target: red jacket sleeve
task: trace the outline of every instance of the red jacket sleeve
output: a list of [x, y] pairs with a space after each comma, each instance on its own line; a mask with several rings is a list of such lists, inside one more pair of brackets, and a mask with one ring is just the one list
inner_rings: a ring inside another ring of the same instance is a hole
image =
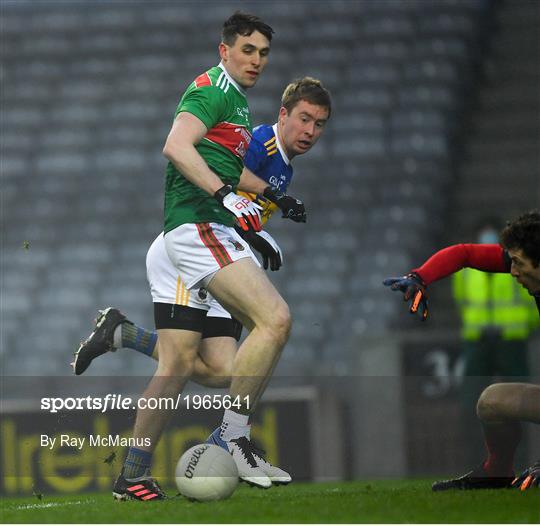
[[443, 249], [433, 255], [420, 267], [411, 271], [418, 274], [427, 285], [443, 278], [460, 270], [465, 267], [469, 267], [488, 272], [510, 272], [510, 265], [504, 250], [501, 246], [494, 244], [458, 244]]

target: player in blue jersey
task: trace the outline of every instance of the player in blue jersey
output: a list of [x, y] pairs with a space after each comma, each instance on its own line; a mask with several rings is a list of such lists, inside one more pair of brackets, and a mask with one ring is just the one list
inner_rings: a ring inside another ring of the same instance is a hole
[[[241, 176], [238, 190], [261, 207], [262, 220], [265, 224], [275, 211], [280, 210], [283, 217], [298, 222], [306, 222], [306, 214], [303, 204], [285, 193], [293, 177], [292, 159], [309, 151], [319, 139], [331, 112], [330, 94], [317, 79], [305, 77], [288, 85], [283, 94], [277, 122], [273, 125], [262, 125], [254, 129], [253, 136], [244, 160], [245, 168]], [[174, 319], [174, 326], [201, 332], [202, 337], [192, 379], [202, 385], [212, 387], [229, 387], [242, 326], [204, 289], [188, 290], [168, 257], [162, 233], [153, 242], [147, 254], [147, 275], [153, 299], [155, 316], [162, 328], [167, 319]], [[157, 333], [135, 325], [116, 309], [108, 308], [99, 313], [94, 332], [78, 348], [73, 366], [76, 375], [82, 374], [94, 359], [104, 353], [121, 348], [132, 349], [158, 360], [156, 349]], [[264, 269], [278, 270], [282, 266], [283, 257], [279, 246], [267, 232], [246, 232], [237, 228], [238, 233], [262, 256]], [[212, 442], [222, 446], [227, 442], [249, 436], [248, 418], [226, 409], [222, 425], [209, 437]], [[243, 477], [239, 466], [241, 478], [260, 487], [288, 483], [291, 479], [289, 474], [265, 461], [255, 450], [252, 456], [260, 473], [256, 476]], [[206, 317], [200, 324], [200, 309], [206, 310]], [[237, 250], [244, 250], [240, 244]]]

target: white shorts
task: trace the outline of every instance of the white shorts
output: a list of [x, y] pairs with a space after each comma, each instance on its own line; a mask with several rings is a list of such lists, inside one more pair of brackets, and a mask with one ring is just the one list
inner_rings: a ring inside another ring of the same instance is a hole
[[231, 314], [212, 296], [210, 302], [210, 307], [208, 311], [207, 316], [209, 317], [232, 318]]
[[[201, 225], [191, 224], [182, 225], [165, 236], [161, 233], [153, 242], [147, 254], [146, 262], [147, 268], [147, 275], [154, 303], [163, 303], [183, 305], [208, 311], [208, 316], [230, 318], [230, 314], [222, 307], [204, 287], [221, 267], [220, 264], [226, 261], [231, 262], [246, 257], [250, 257], [259, 265], [248, 244], [231, 228], [214, 223]], [[171, 261], [167, 248], [167, 244], [177, 247], [182, 246], [188, 236], [189, 231], [196, 232], [195, 245], [191, 250], [186, 249], [177, 260], [184, 261], [184, 266], [194, 267], [195, 253], [200, 254], [199, 269], [199, 274], [194, 276], [192, 270], [187, 278], [177, 266]], [[203, 236], [205, 240], [212, 239], [210, 231], [213, 235], [214, 246], [208, 248], [202, 241]], [[189, 283], [200, 284], [199, 288], [189, 287]], [[216, 259], [214, 255], [216, 247], [219, 252]], [[198, 234], [203, 229], [203, 235]]]
[[147, 252], [146, 261], [147, 277], [149, 284], [152, 297], [154, 303], [161, 303], [181, 305], [206, 310], [210, 310], [210, 304], [213, 298], [205, 289], [199, 289], [190, 291], [182, 280], [179, 272], [170, 260], [166, 250], [164, 236], [161, 232], [154, 241]]

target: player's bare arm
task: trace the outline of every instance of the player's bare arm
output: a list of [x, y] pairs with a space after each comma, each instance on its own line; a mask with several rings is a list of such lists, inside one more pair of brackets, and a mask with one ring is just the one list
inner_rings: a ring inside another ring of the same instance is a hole
[[206, 134], [208, 130], [202, 121], [192, 114], [185, 112], [181, 112], [175, 119], [166, 141], [163, 151], [164, 156], [172, 162], [175, 166], [189, 181], [202, 189], [212, 196], [224, 185], [221, 179], [211, 170], [195, 148], [195, 145], [199, 143]]
[[246, 199], [234, 195], [231, 185], [224, 185], [223, 181], [210, 169], [195, 147], [209, 131], [199, 118], [189, 112], [180, 112], [174, 121], [163, 150], [164, 154], [184, 176], [187, 180], [216, 198], [223, 206], [236, 216], [242, 229], [257, 231], [261, 229], [260, 221], [259, 206]]
[[265, 181], [256, 175], [250, 170], [245, 166], [240, 176], [239, 184], [237, 188], [241, 191], [258, 194], [263, 194], [264, 190], [269, 187], [269, 183]]

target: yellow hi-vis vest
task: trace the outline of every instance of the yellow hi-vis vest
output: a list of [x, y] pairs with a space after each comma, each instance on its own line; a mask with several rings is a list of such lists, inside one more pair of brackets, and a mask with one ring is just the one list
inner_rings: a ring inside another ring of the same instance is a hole
[[461, 310], [462, 326], [461, 334], [463, 339], [473, 341], [479, 339], [484, 328], [491, 327], [499, 328], [504, 340], [522, 340], [527, 338], [531, 332], [539, 323], [536, 305], [531, 295], [507, 273], [487, 273], [474, 269], [466, 268], [453, 275], [452, 285], [454, 297]]

